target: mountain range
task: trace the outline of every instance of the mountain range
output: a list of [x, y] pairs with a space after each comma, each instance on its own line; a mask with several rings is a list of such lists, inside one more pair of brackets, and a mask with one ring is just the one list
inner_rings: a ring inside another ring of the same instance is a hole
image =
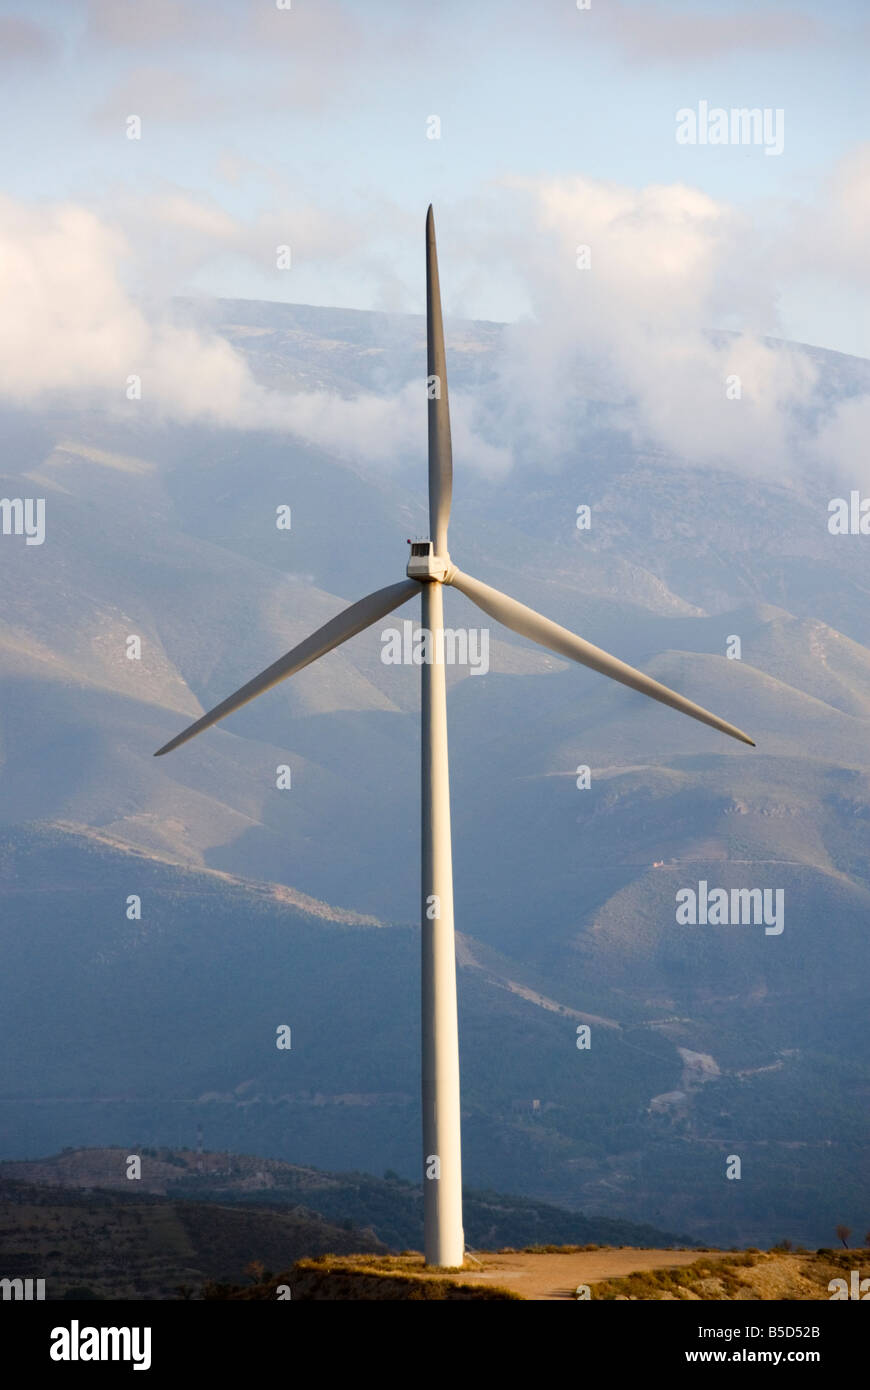
[[[862, 1225], [870, 1082], [865, 1025], [870, 893], [870, 630], [865, 537], [830, 535], [827, 502], [844, 489], [831, 477], [695, 465], [636, 440], [607, 419], [578, 428], [575, 448], [531, 461], [528, 440], [505, 477], [457, 459], [451, 549], [463, 567], [745, 728], [758, 744], [750, 750], [493, 628], [489, 674], [448, 671], [463, 1079], [464, 1162], [467, 1182], [624, 1220], [644, 1221], [715, 1243], [829, 1242], [835, 1222]], [[423, 450], [380, 467], [341, 447], [285, 434], [173, 423], [131, 403], [127, 411], [4, 410], [2, 496], [46, 498], [45, 544], [0, 535], [2, 713], [0, 1077], [0, 1155], [20, 1159], [66, 1145], [191, 1144], [201, 1124], [208, 1144], [302, 1164], [418, 1176], [418, 671], [382, 661], [381, 629], [370, 630], [166, 759], [151, 756], [166, 740], [352, 600], [403, 575], [406, 536], [425, 533]], [[209, 318], [272, 391], [385, 399], [421, 376], [426, 347], [420, 318], [219, 300]], [[507, 410], [498, 364], [503, 327], [465, 322], [447, 332], [452, 391], [481, 396], [491, 421]], [[676, 895], [699, 886], [783, 891], [784, 927], [678, 923]], [[808, 348], [825, 403], [870, 391], [870, 362]], [[481, 614], [450, 592], [448, 622], [481, 627]], [[591, 529], [577, 530], [577, 505], [591, 506]], [[292, 508], [292, 528], [275, 527], [278, 507]], [[279, 1026], [292, 1028], [291, 1049], [275, 1047]], [[291, 768], [292, 786], [278, 789], [277, 768]], [[732, 1156], [741, 1158], [740, 1180], [725, 1177]]]

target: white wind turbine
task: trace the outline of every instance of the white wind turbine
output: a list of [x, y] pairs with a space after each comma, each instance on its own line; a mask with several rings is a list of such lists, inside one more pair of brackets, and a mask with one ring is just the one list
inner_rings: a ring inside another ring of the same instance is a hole
[[430, 205], [426, 221], [429, 504], [431, 540], [413, 543], [405, 580], [379, 590], [353, 604], [161, 748], [155, 756], [164, 755], [373, 624], [419, 593], [422, 599], [422, 626], [431, 633], [429, 650], [435, 658], [421, 666], [422, 770], [422, 1085], [425, 1260], [429, 1266], [460, 1267], [464, 1259], [460, 1131], [459, 1069], [445, 672], [443, 658], [443, 584], [453, 585], [491, 617], [519, 634], [754, 747], [753, 741], [736, 727], [501, 592], [465, 574], [452, 563], [446, 546], [452, 489], [452, 458], [444, 342], [433, 213]]

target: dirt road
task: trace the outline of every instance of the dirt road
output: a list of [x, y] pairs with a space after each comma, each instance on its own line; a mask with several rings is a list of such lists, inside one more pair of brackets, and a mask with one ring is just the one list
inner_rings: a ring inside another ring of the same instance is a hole
[[484, 1268], [462, 1271], [462, 1283], [490, 1283], [509, 1288], [528, 1300], [575, 1300], [577, 1286], [646, 1270], [679, 1267], [695, 1263], [704, 1252], [697, 1250], [618, 1248], [568, 1254], [485, 1254], [480, 1257]]

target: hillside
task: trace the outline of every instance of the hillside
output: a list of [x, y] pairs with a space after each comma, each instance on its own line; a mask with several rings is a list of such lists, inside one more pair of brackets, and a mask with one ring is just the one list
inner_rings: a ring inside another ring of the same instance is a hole
[[260, 1260], [265, 1269], [314, 1251], [371, 1251], [381, 1245], [372, 1235], [329, 1224], [314, 1213], [297, 1210], [242, 1210], [210, 1203], [185, 1202], [96, 1189], [84, 1193], [0, 1180], [0, 1249], [6, 1278], [44, 1277], [47, 1300], [94, 1298], [147, 1300], [190, 1297], [211, 1281], [244, 1281], [247, 1266]]
[[[0, 936], [9, 974], [20, 986], [6, 1001], [2, 1026], [9, 1079], [0, 1112], [0, 1139], [8, 1156], [29, 1157], [62, 1144], [140, 1147], [194, 1147], [201, 1128], [208, 1149], [243, 1149], [301, 1164], [414, 1175], [418, 1140], [416, 986], [418, 932], [374, 925], [276, 889], [188, 869], [66, 829], [33, 829], [4, 837], [1, 857], [13, 912], [0, 925]], [[651, 1223], [706, 1239], [819, 1239], [839, 1220], [861, 1220], [863, 1134], [843, 1087], [861, 1074], [848, 1060], [807, 1054], [784, 1029], [771, 1056], [764, 1039], [748, 1040], [722, 1026], [741, 1016], [734, 1001], [709, 999], [697, 1021], [656, 1010], [626, 1012], [626, 996], [584, 987], [550, 993], [536, 973], [464, 937], [460, 943], [466, 1181], [472, 1187], [521, 1192], [602, 1218]], [[720, 1187], [728, 1141], [739, 1125], [746, 1167], [745, 1188]], [[838, 1160], [838, 1189], [818, 1188], [807, 1210], [798, 1182], [815, 1183], [834, 1153]], [[128, 922], [123, 906], [132, 887], [142, 897], [142, 920]], [[593, 1050], [577, 1052], [575, 1031], [582, 1020], [593, 1027]], [[291, 1026], [291, 1050], [276, 1049], [276, 1027]], [[711, 1221], [705, 1207], [715, 1192], [717, 1216]]]
[[[821, 1243], [838, 1220], [860, 1226], [870, 1142], [859, 1107], [870, 1094], [865, 1018], [870, 800], [870, 647], [864, 538], [828, 534], [827, 506], [842, 480], [751, 465], [742, 475], [654, 452], [577, 399], [570, 441], [558, 450], [521, 432], [499, 371], [500, 325], [451, 325], [451, 391], [480, 399], [480, 428], [496, 442], [511, 434], [516, 466], [503, 477], [458, 454], [451, 551], [463, 566], [749, 729], [759, 747], [746, 749], [493, 628], [489, 674], [451, 668], [449, 705], [463, 1061], [464, 1155], [468, 1183], [726, 1244]], [[381, 662], [380, 630], [362, 635], [169, 758], [153, 759], [157, 746], [351, 600], [402, 575], [406, 537], [424, 530], [424, 479], [418, 450], [379, 463], [353, 449], [268, 433], [171, 426], [144, 406], [127, 414], [3, 411], [4, 495], [46, 497], [46, 544], [1, 538], [0, 880], [6, 903], [0, 927], [0, 1154], [22, 1158], [68, 1145], [193, 1145], [200, 1123], [208, 1144], [325, 1168], [418, 1175], [418, 784], [417, 673]], [[228, 301], [208, 310], [263, 380], [289, 392], [315, 388], [340, 401], [360, 391], [387, 397], [417, 379], [425, 353], [419, 318]], [[674, 894], [699, 884], [783, 892], [785, 930], [677, 924]], [[867, 393], [868, 363], [809, 349], [819, 382], [793, 428], [813, 429], [835, 402]], [[482, 617], [457, 593], [447, 595], [448, 621], [482, 626]], [[292, 1052], [274, 1049], [278, 1025], [293, 1026]], [[592, 1019], [591, 1049], [576, 1050], [576, 1026]], [[742, 1156], [741, 1182], [724, 1180], [725, 1159]], [[592, 530], [576, 530], [577, 503], [592, 506]], [[292, 530], [275, 529], [279, 504], [292, 506]], [[131, 894], [142, 895], [142, 919], [124, 916]], [[292, 768], [292, 788], [276, 788], [277, 767]], [[142, 638], [141, 660], [127, 659], [129, 635]], [[591, 768], [590, 789], [577, 788], [577, 766]]]
[[[8, 1277], [45, 1277], [48, 1299], [72, 1298], [74, 1289], [88, 1288], [90, 1296], [115, 1299], [179, 1297], [179, 1288], [198, 1296], [205, 1284], [257, 1284], [263, 1273], [245, 1274], [250, 1264], [275, 1271], [305, 1257], [356, 1252], [369, 1254], [418, 1247], [422, 1238], [422, 1190], [392, 1174], [380, 1179], [364, 1173], [331, 1173], [247, 1155], [141, 1148], [141, 1178], [129, 1179], [127, 1149], [70, 1150], [41, 1160], [0, 1163], [0, 1262]], [[535, 1240], [618, 1242], [623, 1245], [677, 1244], [678, 1238], [649, 1226], [597, 1219], [526, 1199], [467, 1189], [463, 1213], [469, 1245], [525, 1244]]]

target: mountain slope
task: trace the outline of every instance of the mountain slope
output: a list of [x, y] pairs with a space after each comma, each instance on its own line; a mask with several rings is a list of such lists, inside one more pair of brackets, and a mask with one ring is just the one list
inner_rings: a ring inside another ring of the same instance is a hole
[[[462, 566], [745, 727], [759, 742], [752, 751], [494, 627], [489, 674], [448, 670], [457, 916], [463, 937], [462, 997], [466, 1159], [474, 1181], [729, 1239], [817, 1239], [856, 1197], [867, 1135], [854, 1116], [869, 1073], [860, 984], [867, 970], [870, 670], [865, 538], [829, 535], [826, 504], [844, 485], [831, 477], [701, 468], [631, 440], [599, 411], [593, 433], [578, 397], [574, 446], [558, 455], [516, 432], [514, 472], [497, 478], [458, 448], [451, 551]], [[373, 465], [351, 440], [331, 448], [274, 433], [173, 426], [144, 407], [121, 415], [3, 412], [4, 495], [46, 497], [45, 545], [0, 536], [0, 748], [5, 906], [3, 1133], [18, 1152], [65, 1142], [122, 1142], [131, 1128], [168, 1143], [205, 1111], [222, 1144], [335, 1166], [417, 1173], [416, 1040], [419, 769], [417, 669], [384, 664], [381, 624], [167, 758], [154, 761], [153, 749], [356, 597], [402, 575], [406, 537], [426, 529], [421, 452]], [[421, 319], [228, 301], [200, 307], [276, 390], [390, 394], [421, 377], [424, 359]], [[480, 400], [479, 427], [496, 444], [516, 420], [500, 372], [502, 327], [459, 323], [450, 328], [451, 388]], [[785, 893], [785, 928], [679, 925], [675, 895], [700, 883]], [[867, 362], [809, 350], [820, 384], [794, 427], [812, 431], [836, 402], [870, 390]], [[289, 1008], [310, 1045], [293, 1055], [294, 1081], [268, 1043]], [[722, 1188], [722, 1157], [744, 1142], [760, 1146], [752, 1180]], [[448, 621], [489, 631], [490, 623], [459, 594], [447, 593]], [[576, 1024], [595, 1018], [590, 1051], [576, 1050]], [[142, 922], [127, 922], [126, 899], [142, 890]], [[701, 1084], [682, 1053], [712, 1058]], [[576, 529], [578, 504], [592, 506], [591, 530]], [[291, 530], [275, 527], [278, 506], [292, 507]], [[419, 619], [412, 602], [394, 620]]]

